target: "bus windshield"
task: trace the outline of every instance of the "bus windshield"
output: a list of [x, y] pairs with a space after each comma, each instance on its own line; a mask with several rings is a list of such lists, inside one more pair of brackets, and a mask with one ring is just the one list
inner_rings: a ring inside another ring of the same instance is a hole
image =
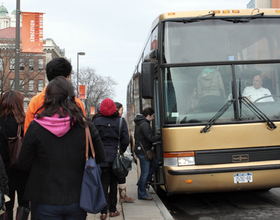
[[[234, 23], [230, 20], [204, 20], [190, 23], [176, 22], [166, 22], [164, 36], [164, 56], [166, 64], [172, 64], [181, 63], [178, 66], [166, 67], [163, 75], [164, 85], [165, 124], [207, 123], [229, 100], [236, 100], [235, 106], [233, 105], [219, 118], [218, 122], [223, 123], [233, 122], [238, 120], [243, 121], [248, 121], [261, 120], [245, 105], [239, 103], [238, 97], [242, 96], [246, 97], [271, 119], [276, 120], [280, 118], [280, 65], [275, 63], [269, 63], [270, 60], [276, 60], [280, 59], [280, 28], [278, 19], [256, 19], [243, 23]], [[223, 61], [232, 61], [232, 64], [224, 65]], [[209, 62], [221, 63], [221, 65], [209, 65]], [[250, 64], [245, 64], [241, 61], [249, 61], [253, 62]], [[191, 67], [190, 63], [197, 63]], [[182, 65], [186, 62], [186, 66]]]
[[232, 21], [216, 19], [210, 20], [203, 20], [191, 23], [175, 22], [165, 22], [164, 47], [165, 63], [181, 63], [204, 62], [222, 61], [245, 60], [264, 60], [279, 59], [278, 54], [270, 53], [268, 44], [278, 50], [280, 49], [280, 32], [279, 19], [262, 19], [264, 18], [251, 20], [246, 23], [232, 23]]

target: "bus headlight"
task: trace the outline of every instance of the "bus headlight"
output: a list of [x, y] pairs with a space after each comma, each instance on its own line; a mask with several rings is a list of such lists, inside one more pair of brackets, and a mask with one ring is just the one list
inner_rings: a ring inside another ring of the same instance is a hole
[[178, 166], [190, 165], [194, 165], [195, 163], [195, 158], [193, 157], [182, 157], [178, 158]]
[[167, 166], [182, 166], [191, 165], [195, 165], [195, 153], [193, 152], [170, 152], [168, 153], [164, 153], [164, 165]]

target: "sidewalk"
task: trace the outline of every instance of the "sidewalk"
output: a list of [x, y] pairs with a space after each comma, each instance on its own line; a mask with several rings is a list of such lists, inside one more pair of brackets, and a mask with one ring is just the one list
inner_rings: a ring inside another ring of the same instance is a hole
[[[152, 220], [174, 220], [170, 214], [159, 198], [151, 186], [149, 190], [149, 194], [154, 198], [150, 201], [142, 200], [137, 200], [137, 184], [136, 186], [137, 179], [137, 167], [135, 163], [133, 163], [132, 169], [129, 173], [128, 177], [126, 178], [127, 192], [128, 196], [136, 198], [133, 203], [117, 203], [117, 209], [121, 215], [116, 217], [111, 218], [108, 213], [107, 220], [143, 220], [147, 219]], [[100, 219], [100, 214], [88, 214], [87, 220], [96, 220]]]

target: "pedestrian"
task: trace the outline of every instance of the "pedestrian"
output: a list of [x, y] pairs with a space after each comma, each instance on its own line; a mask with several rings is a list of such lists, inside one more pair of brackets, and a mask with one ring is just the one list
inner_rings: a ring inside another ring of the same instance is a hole
[[[113, 162], [116, 158], [119, 138], [119, 124], [122, 119], [122, 125], [120, 131], [120, 154], [122, 155], [126, 148], [129, 143], [129, 138], [128, 134], [127, 125], [125, 121], [120, 117], [115, 104], [112, 99], [106, 98], [101, 103], [99, 111], [101, 115], [99, 117], [95, 118], [93, 122], [99, 132], [106, 153], [106, 157], [105, 162], [101, 163], [100, 165], [102, 173], [101, 178], [104, 193], [108, 203], [101, 212], [100, 219], [107, 219], [107, 208], [109, 208], [110, 213], [110, 217], [114, 217], [120, 215], [116, 208], [117, 202], [117, 189], [118, 177], [113, 173], [112, 168]], [[110, 192], [108, 191], [110, 186]]]
[[98, 104], [96, 109], [96, 113], [92, 116], [92, 121], [95, 121], [93, 120], [101, 115], [100, 112], [99, 108], [100, 110], [100, 104]]
[[[124, 178], [120, 178], [118, 179], [119, 195], [119, 202], [125, 202], [130, 203], [134, 202], [135, 198], [134, 198], [127, 196], [126, 189], [126, 177], [122, 177]], [[115, 102], [116, 107], [118, 111], [120, 117], [122, 117], [123, 111], [123, 105], [121, 103], [117, 102]]]
[[95, 159], [98, 164], [105, 160], [105, 152], [99, 135], [97, 130], [90, 120], [85, 120], [82, 109], [76, 104], [75, 97], [74, 88], [69, 80], [64, 77], [60, 76], [52, 80], [48, 85], [45, 91], [45, 98], [42, 106], [37, 111], [34, 119], [30, 124], [25, 135], [22, 147], [18, 160], [18, 164], [21, 169], [30, 170], [30, 173], [25, 191], [24, 198], [36, 204], [35, 217], [40, 220], [55, 219], [81, 220], [86, 219], [87, 213], [81, 209], [79, 204], [81, 188], [85, 163], [85, 147], [86, 143], [85, 136], [85, 127], [89, 126], [95, 151]]
[[[61, 57], [57, 58], [55, 58], [48, 62], [46, 66], [46, 75], [49, 82], [51, 82], [54, 78], [58, 76], [62, 76], [69, 80], [70, 76], [70, 75], [72, 71], [72, 66], [70, 62], [66, 59]], [[46, 89], [46, 87], [45, 87], [42, 92], [37, 95], [33, 97], [29, 103], [26, 114], [25, 122], [24, 127], [24, 134], [25, 134], [31, 121], [33, 121], [35, 114], [37, 111], [42, 105], [44, 101]], [[84, 115], [86, 115], [85, 110], [83, 104], [81, 100], [75, 97], [75, 101], [79, 107], [83, 110]], [[31, 206], [31, 220], [35, 220], [35, 218], [33, 214], [36, 206], [32, 205]], [[41, 111], [43, 110], [42, 108]], [[31, 203], [32, 204], [32, 200]]]
[[139, 158], [140, 162], [141, 174], [137, 184], [138, 186], [138, 199], [147, 200], [152, 200], [152, 197], [148, 195], [146, 190], [146, 186], [151, 179], [153, 174], [159, 166], [158, 162], [156, 158], [154, 158], [150, 161], [145, 159], [145, 153], [142, 148], [141, 143], [145, 151], [151, 150], [154, 142], [160, 141], [160, 136], [158, 135], [154, 136], [152, 130], [150, 126], [150, 122], [154, 119], [155, 113], [153, 109], [147, 106], [142, 112], [142, 114], [138, 114], [134, 120], [135, 124], [135, 131], [134, 135], [135, 141], [135, 146], [134, 151], [137, 157]]
[[[46, 66], [46, 75], [49, 82], [58, 76], [62, 76], [69, 80], [70, 76], [70, 75], [72, 71], [72, 66], [70, 62], [66, 59], [61, 57], [57, 58], [55, 58], [50, 61]], [[46, 87], [45, 87], [42, 92], [32, 98], [29, 104], [27, 109], [25, 122], [24, 127], [24, 134], [25, 134], [29, 125], [34, 118], [35, 114], [37, 111], [42, 105], [43, 104], [45, 95]], [[84, 115], [86, 115], [85, 110], [83, 104], [81, 100], [75, 97], [75, 101], [79, 107], [83, 110]]]
[[18, 220], [23, 220], [27, 219], [30, 211], [29, 204], [28, 200], [23, 199], [23, 196], [29, 172], [24, 171], [16, 169], [9, 167], [9, 150], [7, 140], [8, 137], [17, 137], [18, 126], [22, 127], [21, 128], [21, 136], [23, 136], [23, 129], [25, 114], [23, 106], [23, 102], [24, 96], [18, 91], [7, 91], [2, 97], [0, 101], [0, 125], [1, 129], [0, 136], [0, 145], [1, 143], [0, 153], [2, 157], [5, 168], [5, 170], [9, 180], [8, 184], [9, 186], [9, 196], [11, 200], [5, 204], [6, 206], [6, 211], [4, 215], [5, 220], [13, 220], [13, 212], [15, 200], [15, 193], [17, 193], [17, 202], [18, 206], [16, 215]]
[[[7, 197], [4, 195], [8, 195], [9, 191], [8, 180], [8, 178], [6, 174], [5, 168], [1, 155], [0, 156], [0, 183], [1, 191], [4, 196], [5, 200], [5, 202]], [[6, 207], [4, 204], [1, 208], [0, 206], [0, 220], [4, 220], [4, 216]], [[12, 219], [11, 217], [10, 219]]]

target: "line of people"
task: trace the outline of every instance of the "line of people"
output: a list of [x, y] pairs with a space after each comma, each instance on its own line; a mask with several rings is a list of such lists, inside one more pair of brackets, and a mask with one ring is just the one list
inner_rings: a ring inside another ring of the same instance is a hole
[[[1, 188], [4, 193], [9, 195], [11, 201], [6, 203], [6, 212], [0, 217], [5, 220], [12, 220], [16, 192], [18, 197], [17, 220], [27, 220], [31, 209], [31, 219], [60, 219], [75, 220], [86, 219], [87, 213], [79, 207], [80, 192], [85, 162], [85, 127], [89, 126], [95, 151], [96, 162], [100, 165], [102, 172], [101, 178], [104, 192], [107, 200], [107, 205], [101, 212], [100, 219], [106, 219], [108, 208], [111, 217], [121, 215], [116, 208], [118, 185], [119, 183], [119, 202], [132, 202], [136, 199], [126, 195], [126, 179], [115, 176], [112, 171], [112, 165], [116, 156], [118, 140], [120, 137], [121, 149], [121, 155], [125, 152], [129, 143], [129, 136], [126, 122], [121, 116], [123, 112], [123, 106], [119, 103], [115, 103], [110, 99], [104, 99], [99, 106], [99, 113], [91, 119], [85, 119], [85, 111], [82, 101], [75, 97], [74, 88], [69, 79], [72, 69], [71, 65], [65, 58], [55, 58], [46, 65], [46, 73], [49, 83], [42, 92], [31, 99], [26, 114], [23, 109], [23, 95], [17, 91], [10, 91], [5, 93], [0, 100], [0, 148]], [[139, 140], [143, 143], [145, 150], [150, 149], [153, 141], [160, 140], [159, 136], [153, 136], [149, 124], [154, 118], [154, 111], [150, 108], [144, 109], [143, 114], [136, 117], [135, 121], [139, 129], [135, 154], [140, 160], [141, 176], [138, 182], [138, 199], [152, 199], [148, 195], [145, 187], [158, 165], [156, 159], [148, 162], [143, 159], [144, 152], [139, 149]], [[18, 162], [19, 169], [9, 168], [9, 153], [6, 138], [16, 136], [18, 126], [22, 127], [23, 144], [19, 155]], [[119, 138], [119, 121], [123, 121]]]

